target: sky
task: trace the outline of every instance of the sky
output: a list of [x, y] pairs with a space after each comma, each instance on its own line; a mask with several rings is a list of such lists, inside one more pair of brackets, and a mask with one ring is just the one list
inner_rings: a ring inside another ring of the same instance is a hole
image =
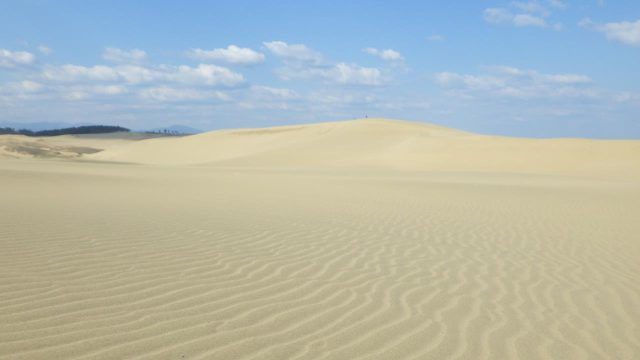
[[383, 117], [428, 122], [481, 133], [533, 137], [640, 138], [640, 0], [426, 1], [300, 1], [159, 1], [70, 1], [0, 0], [0, 123], [64, 122], [118, 125], [140, 130], [179, 124], [204, 130], [282, 125], [370, 117]]

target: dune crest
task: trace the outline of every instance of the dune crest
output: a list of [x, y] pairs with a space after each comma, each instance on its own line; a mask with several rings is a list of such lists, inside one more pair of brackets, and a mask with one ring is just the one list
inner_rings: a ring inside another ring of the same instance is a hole
[[221, 130], [180, 138], [149, 139], [110, 149], [86, 157], [99, 160], [166, 165], [212, 165], [231, 167], [329, 168], [388, 169], [415, 171], [462, 171], [539, 173], [619, 177], [640, 175], [640, 141], [630, 140], [550, 139], [534, 139], [479, 135], [429, 124], [385, 119], [362, 119], [348, 121], [276, 127], [259, 129]]

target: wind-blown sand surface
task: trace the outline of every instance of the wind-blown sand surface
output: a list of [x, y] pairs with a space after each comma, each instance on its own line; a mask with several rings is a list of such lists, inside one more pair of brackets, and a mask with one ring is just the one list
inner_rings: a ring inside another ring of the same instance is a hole
[[49, 158], [70, 159], [82, 157], [84, 155], [93, 154], [108, 149], [124, 145], [136, 141], [162, 136], [155, 134], [116, 132], [118, 133], [74, 135], [66, 135], [47, 137], [29, 137], [22, 135], [0, 135], [0, 159]]
[[638, 359], [640, 348], [640, 141], [603, 141], [572, 139], [539, 140], [481, 136], [429, 125], [376, 120], [264, 129], [221, 131], [186, 137], [121, 142], [107, 146], [96, 138], [93, 148], [106, 150], [71, 160], [0, 157], [0, 359], [495, 359]]

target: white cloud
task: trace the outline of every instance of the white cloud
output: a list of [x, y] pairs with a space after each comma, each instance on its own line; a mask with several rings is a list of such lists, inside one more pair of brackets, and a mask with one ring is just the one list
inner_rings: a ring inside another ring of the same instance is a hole
[[285, 80], [300, 79], [307, 79], [318, 78], [330, 82], [345, 85], [363, 85], [376, 86], [384, 83], [382, 73], [378, 68], [364, 67], [353, 64], [339, 63], [333, 66], [315, 67], [285, 67], [278, 70], [277, 73], [281, 79]]
[[190, 50], [187, 54], [191, 57], [202, 60], [217, 60], [226, 62], [231, 64], [244, 65], [255, 65], [264, 62], [265, 58], [264, 54], [261, 53], [249, 48], [242, 48], [235, 45], [230, 45], [226, 48], [219, 48], [211, 50], [205, 50], [198, 48]]
[[291, 100], [300, 98], [300, 95], [294, 91], [290, 89], [284, 88], [277, 88], [266, 86], [260, 86], [256, 85], [251, 87], [251, 91], [255, 97], [261, 100]]
[[159, 87], [154, 87], [143, 89], [139, 92], [139, 95], [142, 99], [157, 102], [169, 102], [192, 101], [212, 100], [227, 101], [232, 99], [226, 94], [220, 91], [206, 91], [198, 89], [180, 88], [176, 88], [165, 86], [161, 86]]
[[[552, 13], [549, 7], [535, 0], [533, 1], [514, 1], [510, 3], [508, 7], [504, 7], [488, 8], [484, 10], [483, 15], [485, 21], [494, 24], [507, 24], [519, 27], [525, 27], [529, 26], [545, 28], [550, 28], [558, 31], [562, 29], [562, 23], [551, 24], [546, 20]], [[560, 9], [566, 6], [561, 0], [549, 0], [548, 5], [555, 9]]]
[[484, 20], [490, 23], [498, 24], [503, 23], [512, 22], [513, 18], [513, 14], [509, 11], [503, 8], [486, 8], [483, 13], [484, 17]]
[[161, 66], [157, 68], [150, 68], [138, 65], [121, 65], [114, 68], [113, 69], [117, 74], [120, 79], [132, 84], [153, 82], [162, 80], [168, 75], [166, 74], [174, 71], [169, 67]]
[[356, 65], [351, 65], [344, 63], [339, 63], [334, 67], [326, 72], [325, 72], [324, 77], [341, 84], [368, 85], [380, 85], [382, 82], [382, 75], [380, 70], [376, 68], [363, 67]]
[[52, 96], [62, 98], [68, 100], [84, 100], [96, 97], [114, 96], [128, 93], [128, 89], [124, 86], [118, 85], [64, 85], [60, 86], [55, 86], [50, 89], [49, 95]]
[[616, 102], [623, 103], [627, 103], [636, 105], [640, 105], [640, 93], [628, 92], [619, 92], [614, 95], [614, 99]]
[[101, 84], [95, 85], [62, 83], [56, 84], [45, 84], [38, 82], [29, 80], [25, 80], [20, 82], [10, 84], [4, 88], [5, 92], [9, 95], [22, 100], [35, 99], [55, 99], [78, 100], [82, 100], [97, 96], [110, 96], [123, 94], [129, 91], [124, 85], [105, 85]]
[[36, 93], [41, 91], [44, 89], [44, 85], [40, 83], [28, 80], [22, 80], [24, 81], [15, 82], [4, 84], [0, 84], [0, 94], [18, 95], [21, 96]]
[[564, 73], [556, 74], [546, 74], [531, 70], [526, 70], [504, 66], [492, 66], [485, 69], [485, 73], [476, 75], [447, 72], [436, 73], [434, 77], [436, 83], [445, 88], [451, 90], [452, 93], [466, 97], [483, 96], [492, 96], [518, 98], [522, 99], [543, 98], [593, 97], [593, 90], [588, 86], [592, 81], [587, 75]]
[[126, 50], [115, 48], [106, 48], [103, 53], [103, 59], [110, 62], [119, 63], [137, 63], [142, 61], [146, 59], [147, 55], [143, 50], [137, 49]]
[[47, 66], [42, 73], [43, 78], [51, 81], [72, 82], [92, 81], [113, 82], [123, 82], [131, 84], [162, 82], [167, 82], [214, 86], [224, 86], [231, 87], [242, 84], [245, 80], [242, 75], [227, 68], [210, 64], [200, 64], [195, 67], [185, 65], [177, 66], [169, 66], [163, 65], [151, 68], [135, 65], [123, 65], [114, 67], [99, 65], [89, 67], [69, 64], [60, 66]]
[[512, 20], [514, 25], [519, 26], [533, 26], [544, 27], [547, 25], [545, 20], [540, 17], [527, 14], [516, 14]]
[[435, 74], [435, 79], [438, 84], [445, 87], [461, 87], [472, 90], [488, 90], [506, 86], [505, 81], [494, 76], [480, 76], [459, 74], [454, 72], [441, 72]]
[[44, 55], [50, 55], [53, 51], [54, 50], [49, 47], [44, 45], [39, 45], [38, 47], [38, 51]]
[[592, 82], [591, 78], [585, 75], [573, 74], [553, 74], [549, 75], [541, 75], [543, 80], [551, 83], [564, 84], [586, 84]]
[[31, 53], [23, 51], [12, 51], [5, 49], [0, 49], [0, 67], [13, 68], [19, 66], [30, 65], [35, 63], [36, 57]]
[[546, 27], [547, 24], [544, 18], [528, 14], [515, 14], [508, 10], [503, 8], [489, 8], [484, 10], [484, 17], [485, 21], [495, 24], [511, 24], [519, 27], [530, 26]]
[[35, 92], [39, 91], [43, 89], [43, 85], [40, 83], [28, 80], [24, 80], [19, 83], [19, 86], [21, 90], [28, 92]]
[[292, 110], [302, 100], [302, 96], [293, 90], [285, 88], [278, 88], [267, 86], [256, 85], [249, 87], [249, 91], [244, 93], [242, 98], [237, 103], [238, 106], [243, 109], [260, 109], [283, 110]]
[[427, 40], [433, 42], [437, 42], [444, 41], [445, 39], [445, 37], [441, 35], [437, 34], [434, 34], [427, 37]]
[[382, 49], [370, 48], [366, 48], [362, 50], [368, 54], [378, 57], [386, 61], [403, 61], [404, 59], [402, 55], [399, 52], [392, 49]]
[[521, 1], [515, 1], [511, 3], [511, 6], [522, 11], [529, 13], [537, 13], [543, 16], [548, 16], [550, 13], [548, 9], [537, 1], [529, 1], [525, 2]]
[[588, 18], [583, 18], [578, 24], [579, 26], [593, 29], [600, 32], [603, 32], [609, 40], [615, 41], [634, 46], [640, 46], [640, 19], [635, 21], [636, 22], [630, 21], [615, 22], [600, 24], [595, 23]]
[[67, 64], [68, 65], [56, 66], [46, 66], [42, 74], [44, 78], [49, 80], [70, 82], [84, 80], [107, 81], [114, 81], [118, 79], [118, 72], [109, 66], [97, 65], [98, 66], [87, 67], [79, 65]]
[[228, 87], [239, 85], [245, 81], [244, 77], [240, 74], [232, 71], [226, 68], [210, 64], [200, 64], [196, 67], [192, 67], [184, 65], [178, 67], [176, 71], [169, 71], [164, 77], [167, 79], [178, 82], [191, 83], [195, 84], [200, 83], [212, 86], [230, 86]]
[[[383, 84], [383, 78], [382, 73], [379, 69], [370, 67], [364, 67], [354, 64], [349, 64], [342, 62], [332, 64], [326, 61], [322, 55], [316, 51], [302, 44], [290, 44], [280, 41], [264, 42], [265, 47], [275, 55], [283, 59], [285, 66], [276, 70], [277, 75], [284, 80], [318, 78], [326, 81], [344, 85], [363, 85], [374, 86]], [[395, 60], [402, 59], [401, 55], [397, 52], [393, 50], [379, 50], [375, 49], [376, 55], [382, 57], [387, 60]]]
[[288, 44], [282, 41], [272, 41], [270, 42], [263, 42], [264, 46], [272, 53], [277, 56], [282, 58], [287, 61], [299, 62], [319, 65], [323, 62], [323, 58], [319, 52], [309, 48], [303, 44]]
[[333, 107], [340, 107], [364, 104], [372, 104], [379, 100], [372, 94], [346, 93], [345, 92], [337, 93], [316, 92], [311, 95], [309, 100], [312, 102]]
[[111, 95], [115, 95], [127, 93], [128, 91], [126, 87], [119, 85], [100, 85], [98, 86], [93, 86], [91, 89], [92, 92], [96, 94]]

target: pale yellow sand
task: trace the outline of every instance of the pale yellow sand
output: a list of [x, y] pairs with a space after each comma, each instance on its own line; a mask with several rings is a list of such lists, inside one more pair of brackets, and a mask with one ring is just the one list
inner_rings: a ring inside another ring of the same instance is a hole
[[[0, 159], [0, 358], [5, 359], [454, 359], [637, 359], [640, 355], [640, 141], [537, 140], [484, 137], [426, 125], [380, 121], [363, 121], [266, 130], [225, 131], [175, 139], [158, 139], [115, 145], [84, 160]], [[107, 158], [119, 163], [96, 162]]]
[[118, 132], [120, 133], [73, 135], [65, 135], [49, 137], [30, 137], [19, 135], [0, 135], [0, 159], [13, 158], [13, 159], [32, 158], [43, 158], [76, 159], [86, 155], [129, 144], [136, 141], [158, 137], [159, 135], [154, 134], [136, 133], [130, 133]]

